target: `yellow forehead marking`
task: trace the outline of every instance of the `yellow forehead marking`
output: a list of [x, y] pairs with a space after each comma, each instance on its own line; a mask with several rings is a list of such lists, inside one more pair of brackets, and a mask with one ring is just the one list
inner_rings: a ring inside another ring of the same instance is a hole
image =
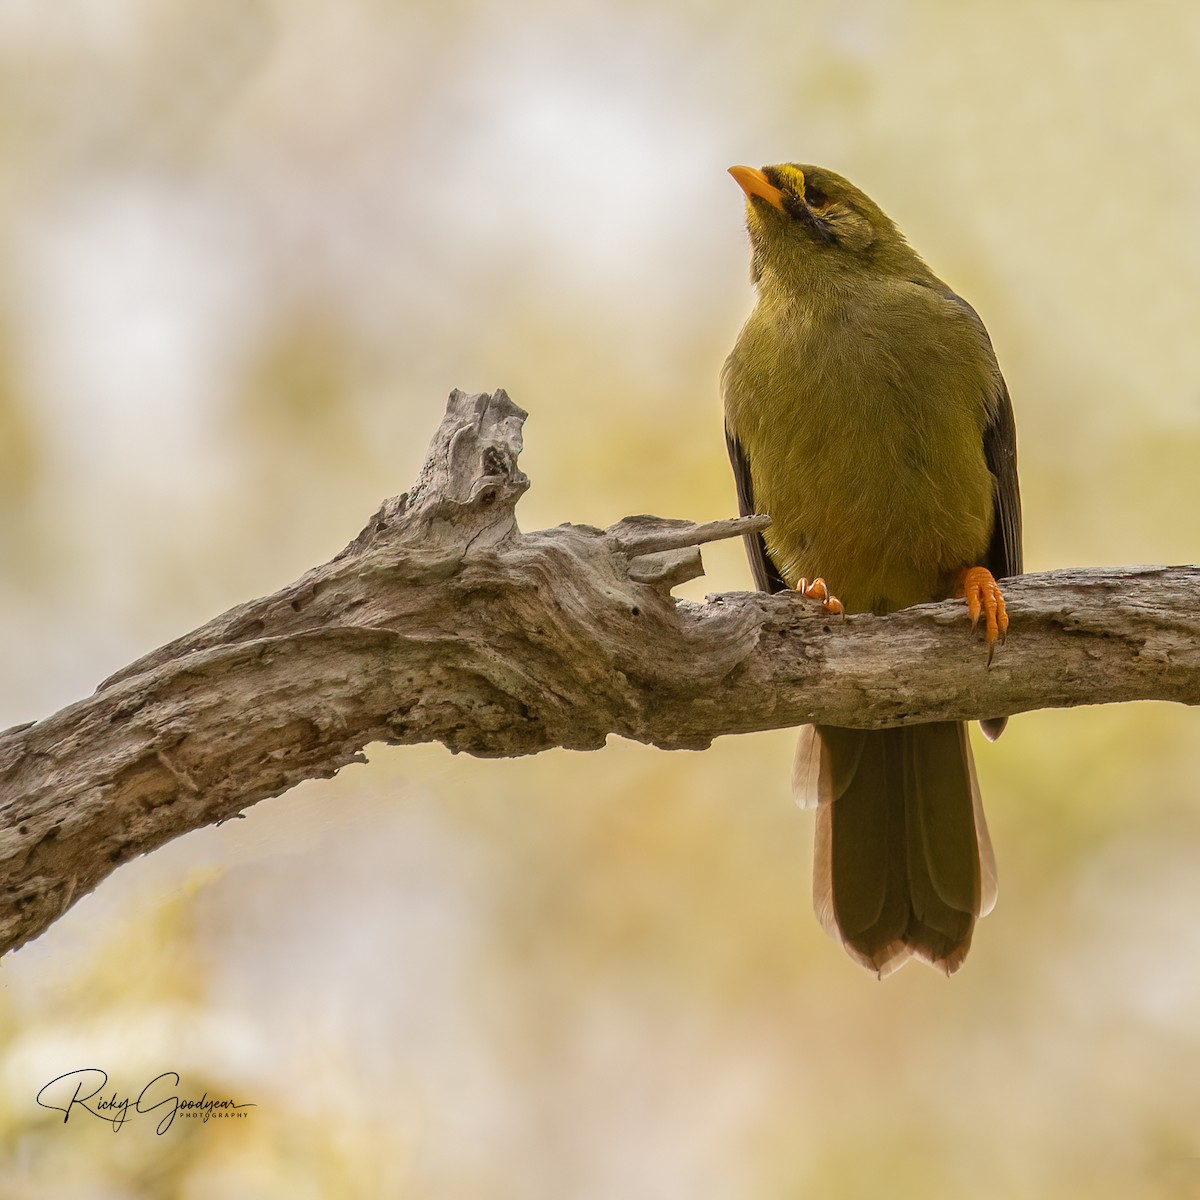
[[781, 184], [790, 186], [800, 198], [804, 198], [805, 188], [805, 179], [803, 173], [794, 166], [784, 164], [775, 168], [780, 180]]

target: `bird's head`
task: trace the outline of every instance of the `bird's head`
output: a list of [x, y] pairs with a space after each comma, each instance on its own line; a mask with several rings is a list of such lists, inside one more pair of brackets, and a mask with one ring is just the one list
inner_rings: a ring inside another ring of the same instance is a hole
[[863, 272], [926, 279], [930, 272], [891, 220], [868, 196], [840, 175], [818, 166], [788, 163], [758, 169], [739, 165], [728, 171], [746, 194], [747, 223], [752, 249], [752, 279], [759, 284], [767, 275], [785, 287], [809, 290], [826, 280], [833, 281]]

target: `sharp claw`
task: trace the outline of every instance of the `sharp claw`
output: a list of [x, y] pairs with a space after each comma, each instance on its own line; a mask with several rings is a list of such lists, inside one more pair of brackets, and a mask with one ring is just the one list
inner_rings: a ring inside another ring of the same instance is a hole
[[963, 571], [959, 578], [959, 595], [965, 597], [973, 631], [977, 630], [980, 618], [984, 617], [984, 635], [988, 648], [988, 667], [993, 663], [996, 643], [1005, 644], [1009, 622], [1002, 593], [994, 578], [986, 568], [974, 567]]
[[805, 576], [797, 581], [794, 591], [809, 599], [820, 601], [824, 610], [828, 613], [839, 615], [844, 622], [845, 612], [844, 606], [838, 598], [831, 594], [825, 581], [819, 577], [809, 581]]

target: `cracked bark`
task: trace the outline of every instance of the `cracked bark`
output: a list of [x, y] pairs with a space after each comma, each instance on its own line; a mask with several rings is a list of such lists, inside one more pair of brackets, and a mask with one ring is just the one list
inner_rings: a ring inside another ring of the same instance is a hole
[[1038, 708], [1149, 699], [1200, 703], [1200, 569], [1150, 566], [1057, 571], [1008, 582], [1011, 635], [990, 669], [957, 601], [924, 605], [882, 618], [857, 614], [840, 623], [796, 597], [734, 592], [695, 603], [674, 600], [669, 589], [702, 573], [699, 545], [766, 526], [760, 517], [701, 524], [643, 516], [627, 518], [606, 530], [572, 525], [525, 534], [516, 527], [515, 506], [529, 483], [517, 466], [525, 414], [505, 396], [453, 393], [414, 489], [386, 501], [345, 551], [271, 596], [242, 604], [106, 679], [94, 694], [39, 722], [0, 734], [0, 953], [32, 939], [122, 862], [309, 779], [333, 776], [372, 743], [438, 742], [482, 757], [530, 754], [555, 746], [596, 750], [612, 733], [668, 749], [702, 749], [720, 735], [820, 722], [865, 727], [1007, 715]]

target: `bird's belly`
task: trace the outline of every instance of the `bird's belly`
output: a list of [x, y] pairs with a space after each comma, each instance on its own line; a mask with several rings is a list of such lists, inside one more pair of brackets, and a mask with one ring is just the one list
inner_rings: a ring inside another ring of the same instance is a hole
[[790, 586], [802, 577], [822, 576], [850, 611], [888, 611], [945, 596], [955, 570], [979, 562], [986, 552], [993, 521], [993, 482], [982, 453], [981, 429], [969, 406], [940, 403], [937, 396], [925, 412], [903, 411], [884, 395], [871, 404], [869, 392], [865, 403], [833, 405], [800, 402], [776, 413], [777, 426], [759, 447], [748, 448], [757, 505], [774, 518], [765, 535], [768, 548]]

